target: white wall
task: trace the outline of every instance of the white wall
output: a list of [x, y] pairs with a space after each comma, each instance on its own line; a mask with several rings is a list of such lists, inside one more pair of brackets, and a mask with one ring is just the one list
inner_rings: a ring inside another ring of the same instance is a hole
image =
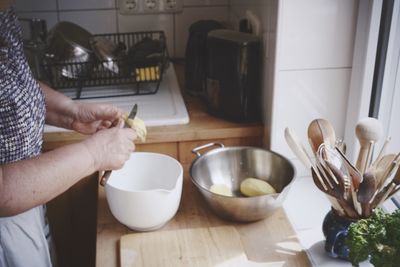
[[15, 3], [15, 8], [19, 16], [25, 18], [39, 18], [47, 20], [48, 28], [53, 27], [58, 21], [70, 21], [78, 24], [84, 27], [92, 33], [104, 33], [125, 32], [155, 30], [163, 30], [166, 35], [169, 52], [172, 57], [184, 57], [189, 28], [190, 24], [197, 20], [204, 19], [213, 19], [221, 21], [228, 21], [228, 8], [229, 0], [184, 0], [183, 12], [174, 14], [145, 14], [123, 15], [119, 14], [117, 4], [118, 0], [17, 0]]
[[307, 128], [312, 119], [321, 118], [327, 119], [333, 124], [338, 138], [343, 138], [346, 119], [347, 104], [352, 67], [353, 49], [357, 16], [358, 0], [280, 0], [278, 4], [278, 19], [275, 73], [272, 99], [272, 119], [270, 127], [271, 135], [271, 149], [293, 159], [299, 175], [309, 175], [309, 170], [304, 169], [290, 150], [284, 139], [284, 128], [289, 127], [296, 133], [304, 145], [308, 148]]

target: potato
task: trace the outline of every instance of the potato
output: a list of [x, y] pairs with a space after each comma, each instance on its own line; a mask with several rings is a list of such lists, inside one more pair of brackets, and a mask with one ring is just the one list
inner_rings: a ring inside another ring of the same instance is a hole
[[131, 128], [135, 130], [138, 137], [141, 142], [145, 142], [147, 133], [147, 130], [143, 120], [142, 120], [136, 116], [133, 120], [128, 118], [128, 114], [124, 114], [123, 117], [124, 120], [127, 125]]
[[244, 195], [250, 197], [255, 196], [266, 195], [276, 193], [276, 190], [267, 182], [263, 180], [249, 177], [242, 181], [240, 185], [240, 192]]
[[214, 184], [210, 187], [210, 191], [216, 194], [227, 196], [233, 196], [231, 189], [226, 185], [224, 184]]

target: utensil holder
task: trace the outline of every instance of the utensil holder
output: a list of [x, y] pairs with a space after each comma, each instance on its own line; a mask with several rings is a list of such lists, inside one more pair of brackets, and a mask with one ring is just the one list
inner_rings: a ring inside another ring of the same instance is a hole
[[353, 223], [357, 222], [357, 220], [337, 215], [335, 211], [332, 208], [326, 215], [324, 219], [322, 227], [323, 233], [326, 239], [325, 242], [325, 250], [331, 258], [337, 258], [349, 261], [349, 249], [345, 242], [348, 232], [349, 226]]

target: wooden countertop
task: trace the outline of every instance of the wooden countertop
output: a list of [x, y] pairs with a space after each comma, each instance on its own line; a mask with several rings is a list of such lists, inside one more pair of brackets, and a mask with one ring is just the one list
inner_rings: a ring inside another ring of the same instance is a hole
[[[185, 168], [183, 191], [179, 210], [172, 220], [162, 228], [152, 232], [141, 233], [132, 231], [117, 221], [110, 212], [103, 187], [99, 187], [97, 213], [96, 267], [116, 267], [121, 265], [120, 252], [120, 237], [126, 234], [134, 234], [146, 239], [158, 237], [162, 239], [165, 234], [173, 234], [183, 230], [213, 230], [221, 234], [216, 242], [224, 241], [231, 242], [231, 236], [226, 233], [224, 226], [234, 229], [238, 236], [242, 255], [237, 255], [238, 257], [224, 259], [225, 246], [219, 246], [220, 266], [243, 266], [243, 258], [255, 262], [256, 266], [310, 266], [309, 260], [299, 244], [295, 234], [283, 210], [279, 209], [268, 218], [254, 223], [234, 223], [221, 219], [209, 210], [198, 191], [191, 182], [186, 168]], [[228, 122], [208, 115], [203, 104], [197, 99], [184, 95], [185, 102], [190, 116], [190, 123], [186, 125], [181, 125], [165, 127], [152, 127], [148, 129], [148, 138], [146, 143], [155, 143], [242, 137], [258, 137], [263, 136], [263, 126], [259, 123], [243, 124]], [[180, 246], [182, 250], [175, 260], [173, 267], [182, 266], [193, 266], [194, 262], [192, 256], [184, 254], [199, 249], [199, 244], [183, 242]], [[162, 251], [146, 252], [141, 251], [143, 258], [147, 255], [145, 267], [150, 266], [160, 266], [155, 263], [160, 261]], [[205, 254], [195, 257], [203, 257], [201, 267], [216, 266], [206, 258], [211, 256], [206, 250]], [[60, 133], [63, 137], [72, 142], [82, 138], [82, 136], [70, 134]], [[47, 142], [61, 138], [56, 134], [46, 134]], [[182, 81], [182, 73], [177, 66], [178, 81]], [[164, 253], [168, 253], [168, 248], [164, 247]]]
[[[183, 230], [189, 231], [214, 230], [220, 233], [219, 239], [212, 242], [219, 242], [223, 244], [209, 244], [220, 248], [219, 255], [230, 255], [229, 247], [225, 252], [224, 240], [230, 242], [232, 235], [226, 234], [222, 227], [227, 226], [234, 228], [238, 234], [242, 254], [233, 258], [219, 259], [225, 262], [225, 266], [222, 261], [220, 266], [232, 267], [237, 266], [248, 266], [243, 264], [243, 258], [247, 259], [252, 262], [257, 262], [258, 266], [311, 266], [305, 252], [302, 249], [291, 226], [288, 221], [283, 209], [279, 209], [265, 220], [249, 223], [235, 223], [221, 219], [210, 210], [195, 187], [191, 182], [187, 173], [185, 175], [181, 202], [176, 216], [162, 228], [152, 232], [135, 232], [121, 224], [113, 217], [107, 203], [104, 188], [100, 186], [98, 199], [97, 222], [97, 234], [96, 267], [116, 267], [121, 266], [120, 251], [120, 237], [127, 234], [134, 234], [143, 239], [150, 238], [154, 240], [158, 235], [161, 240], [165, 234], [172, 235]], [[180, 267], [196, 266], [209, 267], [214, 266], [207, 260], [211, 255], [206, 254], [199, 256], [191, 263], [190, 254], [198, 250], [200, 245], [209, 246], [206, 244], [199, 244], [184, 242], [179, 244], [180, 250], [170, 254], [176, 264], [167, 266]], [[162, 251], [147, 252], [142, 250], [137, 251], [146, 261], [143, 267], [154, 266], [160, 266], [155, 264], [172, 251], [167, 245]], [[200, 261], [206, 265], [194, 265]]]

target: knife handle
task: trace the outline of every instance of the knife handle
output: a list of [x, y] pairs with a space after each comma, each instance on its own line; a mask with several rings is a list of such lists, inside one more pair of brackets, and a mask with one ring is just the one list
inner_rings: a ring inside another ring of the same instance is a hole
[[110, 176], [112, 171], [111, 170], [108, 170], [104, 171], [104, 172], [100, 180], [100, 185], [105, 186]]

